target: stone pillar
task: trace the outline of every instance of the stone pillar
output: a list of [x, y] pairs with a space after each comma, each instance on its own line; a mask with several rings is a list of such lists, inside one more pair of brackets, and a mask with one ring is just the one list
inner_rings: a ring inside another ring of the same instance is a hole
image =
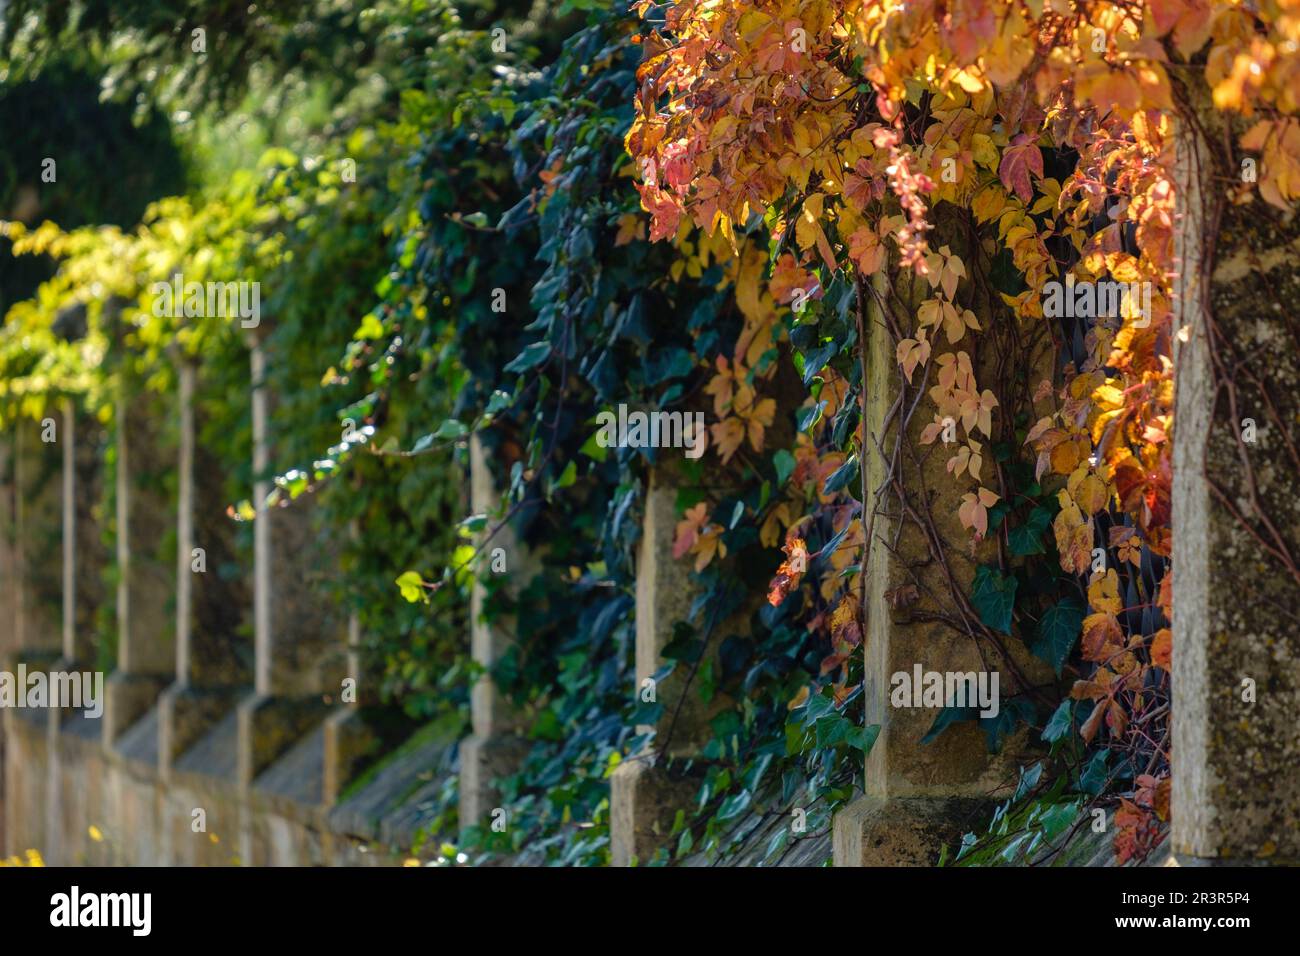
[[95, 416], [72, 405], [67, 409], [68, 435], [71, 451], [65, 461], [74, 474], [67, 482], [72, 497], [65, 513], [65, 527], [71, 528], [73, 535], [69, 545], [72, 560], [71, 575], [73, 597], [70, 641], [65, 624], [64, 659], [80, 668], [104, 669], [99, 638], [99, 615], [106, 597], [104, 573], [111, 561], [111, 554], [104, 542], [106, 526], [103, 507], [106, 472], [104, 460], [104, 429]]
[[[309, 495], [283, 507], [266, 503], [272, 489], [270, 470], [276, 432], [275, 405], [266, 380], [267, 343], [255, 339], [251, 344], [252, 402], [255, 522], [254, 527], [254, 693], [238, 704], [239, 746], [238, 777], [240, 786], [247, 789], [258, 774], [327, 716], [330, 702], [338, 698], [344, 675], [344, 623], [324, 598], [322, 579], [332, 571], [333, 552], [322, 539], [312, 523], [312, 500]], [[293, 428], [293, 422], [278, 423], [281, 430]]]
[[[669, 770], [663, 759], [695, 756], [712, 735], [709, 720], [731, 703], [721, 694], [705, 705], [693, 686], [688, 686], [689, 668], [680, 664], [671, 675], [654, 685], [655, 702], [663, 706], [652, 751], [627, 758], [611, 775], [611, 858], [615, 867], [647, 862], [659, 848], [666, 846], [677, 810], [690, 807], [700, 782]], [[646, 682], [665, 664], [663, 650], [673, 640], [676, 623], [688, 620], [699, 588], [691, 581], [691, 562], [673, 557], [677, 493], [685, 480], [674, 463], [665, 461], [650, 470], [646, 488], [641, 538], [638, 546], [635, 603], [636, 694], [641, 695]], [[745, 626], [745, 615], [735, 615], [720, 624], [709, 640], [712, 653], [724, 639]], [[653, 727], [641, 726], [639, 732], [649, 732]]]
[[234, 649], [243, 593], [239, 580], [222, 580], [219, 568], [233, 548], [221, 524], [205, 519], [201, 537], [195, 530], [195, 515], [199, 508], [206, 519], [220, 514], [225, 525], [220, 463], [205, 459], [200, 473], [206, 478], [203, 490], [195, 486], [200, 470], [195, 444], [196, 419], [195, 393], [200, 371], [194, 360], [182, 355], [177, 358], [178, 418], [177, 514], [175, 520], [175, 669], [173, 681], [159, 699], [159, 775], [169, 780], [174, 762], [229, 711], [247, 677]]
[[72, 400], [65, 398], [61, 403], [61, 415], [63, 428], [62, 443], [63, 513], [62, 522], [63, 544], [63, 590], [62, 655], [65, 662], [72, 665], [78, 658], [75, 639], [76, 613], [76, 451], [75, 443], [76, 423]]
[[[945, 559], [958, 586], [968, 593], [978, 564], [996, 561], [993, 541], [984, 542], [971, 554], [970, 533], [959, 524], [958, 511], [965, 487], [946, 472], [946, 454], [940, 449], [914, 463], [905, 460], [900, 477], [917, 501], [928, 501], [939, 540], [939, 556], [916, 523], [900, 515], [896, 500], [866, 503], [868, 518], [874, 508], [873, 542], [867, 563], [864, 617], [864, 701], [866, 725], [881, 728], [865, 762], [863, 795], [839, 812], [832, 823], [835, 866], [920, 866], [936, 864], [943, 846], [958, 843], [962, 834], [985, 825], [994, 807], [992, 796], [1016, 778], [1015, 749], [1025, 738], [1024, 730], [1003, 745], [1001, 755], [989, 755], [982, 729], [973, 721], [956, 722], [930, 743], [921, 743], [941, 711], [926, 707], [891, 707], [891, 675], [901, 672], [911, 676], [919, 663], [923, 672], [984, 672], [997, 668], [1002, 699], [1022, 688], [1016, 672], [1034, 683], [1051, 683], [1051, 671], [1013, 638], [1003, 642], [1015, 665], [1010, 671], [992, 652], [942, 622], [925, 619], [927, 612], [952, 612], [951, 590], [938, 558]], [[872, 495], [885, 479], [887, 466], [876, 449], [873, 436], [881, 436], [883, 447], [892, 448], [897, 424], [885, 428], [888, 413], [898, 394], [900, 375], [883, 317], [871, 296], [867, 296], [866, 374], [867, 494]], [[909, 606], [893, 609], [886, 593], [912, 582], [914, 575], [923, 582], [919, 598]], [[904, 275], [894, 281], [914, 308], [929, 294]], [[904, 439], [916, 446], [928, 416], [916, 414]], [[1050, 355], [1035, 358], [1049, 368]], [[927, 590], [939, 598], [938, 606], [925, 594]]]
[[[516, 621], [513, 615], [498, 614], [490, 621], [486, 614], [491, 594], [485, 582], [502, 573], [506, 578], [499, 586], [513, 597], [521, 591], [536, 567], [534, 559], [520, 543], [514, 523], [510, 521], [487, 542], [479, 559], [471, 589], [470, 627], [472, 656], [486, 671], [471, 689], [472, 734], [460, 745], [460, 827], [487, 826], [500, 800], [494, 780], [517, 771], [529, 748], [520, 731], [519, 717], [490, 676], [490, 671], [516, 640]], [[487, 515], [490, 527], [504, 520], [499, 494], [483, 442], [477, 434], [470, 441], [471, 508], [474, 513]], [[492, 568], [497, 555], [506, 562], [503, 573]]]
[[1185, 123], [1178, 143], [1177, 174], [1176, 393], [1173, 463], [1172, 850], [1181, 864], [1300, 863], [1300, 570], [1300, 428], [1300, 352], [1293, 304], [1300, 299], [1300, 218], [1267, 205], [1242, 175], [1242, 157], [1230, 152], [1243, 126], [1225, 128], [1203, 88], [1188, 95], [1207, 140]]
[[18, 582], [17, 578], [16, 531], [15, 443], [12, 437], [12, 429], [6, 434], [0, 434], [0, 667], [6, 667], [16, 646], [17, 632], [17, 604]]
[[[73, 402], [65, 397], [60, 403], [58, 443], [61, 449], [62, 465], [61, 495], [62, 499], [62, 618], [60, 659], [52, 666], [51, 671], [75, 671], [78, 658], [75, 636], [77, 611], [76, 570], [76, 492], [76, 425]], [[46, 856], [50, 861], [65, 860], [62, 820], [63, 790], [61, 783], [61, 751], [59, 740], [62, 712], [51, 702], [47, 727], [47, 774], [45, 810]]]
[[169, 608], [174, 584], [161, 548], [166, 539], [171, 510], [157, 491], [164, 472], [171, 470], [160, 425], [165, 415], [146, 392], [121, 384], [116, 403], [116, 466], [115, 477], [118, 581], [117, 594], [117, 668], [107, 683], [102, 739], [105, 747], [112, 749], [120, 735], [152, 707], [171, 676], [174, 664], [174, 632]]
[[[13, 423], [12, 548], [8, 562], [12, 572], [12, 617], [5, 622], [7, 655], [0, 665], [12, 671], [22, 664], [29, 671], [52, 672], [57, 666], [62, 652], [64, 603], [63, 454], [60, 442], [65, 439], [62, 422], [51, 411], [38, 422], [20, 418]], [[51, 820], [58, 817], [58, 793], [54, 759], [49, 750], [54, 727], [53, 708], [6, 708], [0, 712], [6, 735], [3, 807], [6, 819], [2, 829], [17, 851], [37, 846], [55, 860], [59, 849], [57, 832], [51, 829]], [[30, 754], [39, 754], [44, 760], [31, 761]], [[35, 766], [44, 766], [45, 773], [33, 772]]]
[[[353, 682], [348, 693], [341, 700], [342, 706], [336, 709], [324, 723], [323, 805], [331, 806], [336, 803], [343, 789], [352, 778], [361, 759], [379, 742], [361, 717], [360, 707], [362, 692], [373, 698], [368, 688], [363, 688], [365, 677], [362, 672], [360, 616], [354, 606], [349, 611], [347, 622], [346, 678]], [[362, 533], [360, 523], [354, 520], [349, 527], [349, 539], [355, 547], [360, 541]]]
[[12, 646], [23, 658], [50, 664], [62, 653], [64, 608], [63, 467], [63, 453], [60, 445], [62, 424], [52, 412], [38, 423], [23, 419], [15, 422], [15, 499], [14, 503], [16, 613]]
[[[0, 433], [0, 668], [7, 668], [11, 654], [10, 642], [14, 639], [15, 606], [14, 601], [13, 511], [14, 493], [12, 474], [12, 445], [8, 436]], [[0, 859], [9, 856], [6, 841], [6, 719], [0, 714]]]
[[[460, 743], [459, 815], [461, 828], [491, 825], [493, 812], [500, 804], [494, 781], [517, 770], [527, 751], [527, 742], [519, 733], [518, 718], [489, 675], [485, 672], [471, 689], [472, 735]], [[470, 627], [472, 659], [489, 671], [514, 642], [516, 626], [514, 618], [504, 614], [489, 622], [484, 617], [488, 594], [484, 579], [491, 571], [492, 555], [498, 547], [506, 560], [507, 588], [513, 593], [519, 592], [531, 569], [511, 523], [500, 529], [485, 547], [471, 587]], [[499, 521], [500, 498], [481, 438], [476, 434], [470, 439], [470, 485], [472, 513], [487, 515], [490, 527]]]

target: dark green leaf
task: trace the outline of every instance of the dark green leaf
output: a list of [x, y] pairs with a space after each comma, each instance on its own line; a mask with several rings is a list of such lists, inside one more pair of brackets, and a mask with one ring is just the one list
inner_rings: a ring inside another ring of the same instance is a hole
[[1039, 640], [1032, 646], [1032, 654], [1052, 666], [1057, 676], [1061, 676], [1063, 667], [1080, 635], [1085, 609], [1080, 601], [1074, 596], [1068, 596], [1045, 611], [1038, 625]]
[[1018, 582], [1014, 577], [1005, 575], [995, 567], [988, 565], [980, 565], [976, 571], [971, 598], [982, 622], [989, 627], [1010, 635], [1012, 614]]

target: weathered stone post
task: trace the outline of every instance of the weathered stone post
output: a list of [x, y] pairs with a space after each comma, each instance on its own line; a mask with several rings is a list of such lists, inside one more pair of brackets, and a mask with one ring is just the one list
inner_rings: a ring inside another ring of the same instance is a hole
[[[1172, 849], [1180, 864], [1300, 863], [1300, 548], [1300, 466], [1296, 422], [1300, 420], [1300, 361], [1293, 304], [1300, 299], [1300, 216], [1284, 213], [1261, 200], [1243, 158], [1229, 154], [1241, 126], [1228, 127], [1210, 106], [1208, 92], [1193, 89], [1188, 97], [1199, 124], [1184, 123], [1178, 145], [1175, 321], [1176, 400], [1173, 461]], [[1237, 191], [1246, 202], [1233, 203], [1228, 196]]]
[[[313, 529], [310, 498], [285, 506], [269, 505], [271, 452], [275, 441], [274, 402], [267, 383], [267, 343], [256, 337], [251, 343], [252, 406], [255, 522], [254, 527], [254, 692], [238, 704], [238, 781], [242, 789], [250, 788], [255, 777], [327, 716], [330, 700], [335, 700], [343, 687], [343, 622], [324, 602], [318, 586], [323, 562], [333, 559]], [[320, 803], [323, 781], [315, 779], [310, 791], [299, 795], [308, 803]]]
[[[12, 537], [14, 490], [11, 474], [11, 444], [5, 436], [0, 436], [0, 623], [0, 656], [0, 667], [7, 667], [11, 656], [10, 642], [14, 640], [13, 623], [15, 619], [14, 590], [15, 586], [15, 563]], [[5, 719], [0, 715], [0, 857], [8, 856], [6, 837], [6, 769]]]
[[94, 416], [79, 410], [74, 399], [66, 398], [61, 403], [61, 429], [59, 435], [62, 457], [62, 606], [61, 667], [65, 669], [87, 669], [96, 667], [98, 651], [95, 618], [104, 598], [102, 576], [110, 557], [102, 544], [103, 530], [99, 507], [104, 477], [102, 454], [102, 432]]
[[[832, 823], [835, 866], [920, 866], [936, 864], [943, 846], [958, 842], [962, 834], [986, 822], [994, 804], [990, 796], [1015, 778], [1014, 744], [1004, 745], [1002, 755], [990, 755], [977, 723], [956, 722], [930, 743], [921, 743], [940, 711], [929, 707], [891, 707], [891, 676], [901, 672], [911, 677], [919, 664], [923, 672], [978, 674], [989, 670], [974, 640], [943, 623], [926, 619], [927, 613], [953, 610], [942, 598], [951, 592], [945, 573], [918, 525], [901, 514], [895, 502], [878, 502], [866, 574], [864, 618], [864, 701], [866, 725], [881, 728], [865, 762], [864, 795], [839, 812]], [[902, 471], [902, 481], [918, 502], [928, 502], [943, 558], [958, 586], [969, 589], [977, 564], [993, 560], [989, 541], [971, 557], [968, 532], [959, 523], [958, 512], [964, 487], [947, 475], [943, 453], [934, 453]], [[866, 487], [872, 495], [886, 478], [886, 465], [874, 444], [874, 435], [891, 448], [896, 423], [886, 432], [888, 412], [897, 397], [900, 379], [894, 349], [877, 305], [868, 297], [866, 344]], [[1029, 656], [1016, 640], [1004, 642], [1019, 673], [1036, 682], [1050, 682], [1050, 668]], [[913, 581], [913, 575], [924, 583], [916, 602], [896, 610], [886, 594]], [[1019, 688], [1014, 675], [999, 667], [999, 688], [1003, 699]], [[916, 445], [926, 422], [917, 414], [903, 439]], [[918, 304], [924, 293], [908, 286], [906, 275], [896, 281]], [[941, 606], [934, 606], [926, 592], [940, 596]], [[868, 519], [874, 503], [867, 501]]]
[[[688, 618], [694, 590], [690, 581], [690, 565], [672, 558], [672, 534], [676, 519], [676, 474], [654, 467], [646, 484], [645, 508], [637, 554], [636, 628], [637, 694], [664, 662], [662, 652], [672, 638], [672, 623]], [[678, 809], [687, 804], [695, 789], [691, 782], [669, 778], [666, 770], [655, 763], [658, 753], [643, 757], [633, 757], [617, 766], [610, 778], [610, 849], [612, 866], [624, 866], [648, 860], [660, 846], [666, 845]], [[698, 713], [682, 713], [669, 745], [675, 754], [686, 753], [698, 731]], [[681, 699], [681, 677], [653, 686], [655, 698], [668, 711]], [[684, 700], [684, 711], [694, 698]]]
[[220, 565], [233, 556], [234, 547], [229, 519], [224, 516], [223, 471], [219, 462], [211, 460], [196, 447], [197, 412], [195, 399], [201, 373], [194, 359], [178, 355], [178, 445], [175, 652], [173, 681], [159, 700], [159, 774], [164, 781], [170, 778], [174, 761], [231, 710], [241, 689], [245, 688], [249, 677], [234, 648], [236, 630], [243, 619], [244, 591], [241, 578], [225, 579], [218, 574]]
[[[361, 664], [361, 625], [358, 610], [354, 607], [349, 610], [347, 620], [345, 668], [345, 684], [341, 693], [341, 704], [324, 723], [323, 804], [330, 806], [336, 803], [343, 788], [354, 773], [359, 760], [376, 740], [361, 718], [360, 707], [363, 692], [370, 696], [368, 689], [363, 688], [364, 677]], [[349, 538], [354, 545], [361, 540], [360, 522], [354, 521], [349, 524]]]
[[63, 644], [63, 482], [61, 477], [63, 456], [58, 440], [59, 421], [48, 414], [39, 424], [23, 418], [15, 423], [15, 501], [14, 506], [16, 615], [13, 625], [15, 631], [14, 650], [49, 664], [58, 658]]
[[[489, 674], [485, 672], [471, 690], [472, 735], [460, 743], [459, 817], [462, 829], [474, 826], [489, 826], [499, 797], [493, 781], [517, 770], [527, 750], [527, 742], [519, 733], [517, 718], [508, 701], [504, 699]], [[497, 547], [507, 563], [508, 587], [516, 593], [530, 568], [513, 528], [508, 522], [493, 538], [475, 570], [471, 593], [471, 648], [473, 659], [489, 671], [515, 640], [515, 621], [505, 614], [490, 622], [484, 619], [487, 591], [481, 579], [484, 567], [491, 567], [491, 554]], [[500, 497], [479, 436], [473, 435], [470, 442], [471, 509], [475, 513], [493, 516], [499, 507]]]
[[16, 445], [11, 432], [0, 437], [0, 666], [7, 666], [17, 641], [17, 602], [18, 594], [16, 532], [16, 464], [15, 455]]
[[93, 686], [81, 685], [81, 699], [61, 702], [72, 706], [56, 706], [52, 699], [47, 726], [48, 794], [44, 806], [48, 839], [43, 849], [48, 862], [63, 863], [78, 859], [85, 833], [79, 823], [84, 817], [91, 798], [87, 788], [68, 787], [64, 760], [67, 738], [96, 739], [103, 734], [95, 706], [104, 704], [102, 685], [104, 664], [97, 645], [96, 617], [103, 600], [102, 574], [110, 559], [102, 544], [102, 520], [100, 516], [103, 477], [102, 432], [94, 416], [80, 411], [75, 400], [66, 396], [60, 403], [58, 442], [62, 459], [62, 628], [60, 657], [50, 668], [63, 674], [89, 674]]
[[174, 657], [174, 633], [169, 609], [174, 585], [158, 546], [166, 539], [171, 510], [155, 490], [162, 473], [170, 467], [165, 457], [158, 412], [144, 393], [134, 391], [125, 380], [119, 387], [115, 411], [116, 437], [115, 495], [116, 499], [116, 553], [118, 569], [117, 606], [117, 668], [106, 683], [102, 733], [103, 746], [113, 750], [120, 735], [151, 708], [172, 674]]
[[[60, 403], [58, 443], [61, 447], [62, 469], [62, 619], [60, 659], [52, 666], [51, 671], [75, 671], [78, 658], [75, 636], [77, 594], [76, 589], [76, 426], [73, 402], [65, 396]], [[64, 836], [62, 824], [63, 790], [61, 783], [62, 752], [59, 743], [61, 712], [51, 699], [47, 729], [47, 795], [45, 803], [47, 844], [45, 853], [50, 860], [64, 860]]]
[[[64, 501], [62, 423], [49, 413], [39, 422], [19, 418], [13, 425], [12, 496], [11, 516], [12, 545], [7, 563], [12, 573], [12, 617], [5, 622], [5, 669], [51, 672], [60, 660], [63, 644], [64, 592]], [[37, 846], [58, 852], [57, 835], [51, 827], [58, 814], [58, 795], [51, 751], [55, 724], [52, 707], [5, 707], [0, 716], [5, 725], [4, 833], [17, 849]], [[45, 766], [46, 774], [31, 773], [31, 767]]]
[[63, 428], [62, 443], [63, 515], [62, 520], [63, 542], [63, 594], [62, 651], [63, 661], [70, 665], [79, 659], [75, 642], [76, 612], [76, 422], [72, 400], [66, 398], [61, 401], [61, 416]]
[[[700, 591], [691, 579], [691, 564], [672, 556], [677, 494], [685, 479], [674, 463], [664, 461], [650, 469], [645, 496], [643, 521], [636, 566], [635, 625], [637, 695], [653, 690], [654, 702], [662, 705], [664, 715], [677, 715], [661, 721], [653, 753], [624, 760], [611, 776], [611, 863], [619, 867], [648, 861], [657, 849], [666, 846], [676, 813], [689, 805], [698, 789], [698, 782], [671, 774], [659, 761], [666, 757], [684, 757], [697, 754], [712, 734], [708, 721], [729, 702], [721, 695], [706, 706], [688, 686], [688, 669], [680, 666], [667, 678], [651, 686], [652, 677], [664, 664], [663, 649], [673, 640], [676, 623], [689, 620], [692, 604]], [[716, 648], [723, 638], [743, 624], [739, 615], [725, 622], [712, 637], [711, 647]]]

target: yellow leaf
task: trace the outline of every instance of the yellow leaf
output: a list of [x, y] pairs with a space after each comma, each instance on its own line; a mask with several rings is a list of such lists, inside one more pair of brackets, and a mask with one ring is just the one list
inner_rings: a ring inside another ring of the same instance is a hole
[[1088, 588], [1088, 597], [1090, 606], [1097, 612], [1107, 612], [1113, 614], [1117, 614], [1123, 609], [1118, 590], [1118, 577], [1114, 568], [1107, 570], [1104, 575], [1097, 575]]

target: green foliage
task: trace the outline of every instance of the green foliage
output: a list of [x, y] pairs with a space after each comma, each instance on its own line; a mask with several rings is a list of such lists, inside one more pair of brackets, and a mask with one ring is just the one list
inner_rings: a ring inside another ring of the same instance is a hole
[[1039, 640], [1033, 646], [1033, 654], [1052, 666], [1058, 677], [1062, 674], [1063, 667], [1077, 641], [1086, 610], [1080, 601], [1072, 596], [1067, 596], [1047, 610], [1039, 622]]
[[1007, 634], [1011, 632], [1012, 615], [1015, 607], [1015, 598], [1018, 582], [1014, 576], [1006, 575], [993, 566], [981, 565], [976, 570], [971, 598], [982, 622], [989, 627]]

